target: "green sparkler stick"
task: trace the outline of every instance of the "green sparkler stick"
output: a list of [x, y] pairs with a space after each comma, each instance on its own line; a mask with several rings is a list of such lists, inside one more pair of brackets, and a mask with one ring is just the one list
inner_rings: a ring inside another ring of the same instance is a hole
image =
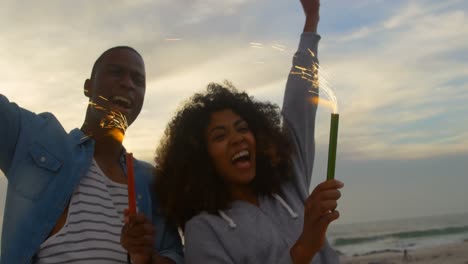
[[337, 144], [338, 128], [339, 118], [339, 114], [335, 113], [332, 113], [331, 116], [330, 132], [329, 147], [328, 163], [327, 176], [327, 180], [330, 180], [335, 178], [335, 168], [336, 158]]

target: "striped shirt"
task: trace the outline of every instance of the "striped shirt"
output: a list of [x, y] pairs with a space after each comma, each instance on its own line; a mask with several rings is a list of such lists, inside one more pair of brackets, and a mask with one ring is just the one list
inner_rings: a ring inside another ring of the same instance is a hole
[[93, 162], [84, 178], [80, 182], [73, 194], [71, 198], [66, 222], [59, 232], [50, 237], [41, 244], [35, 263], [40, 264], [67, 263], [83, 264], [94, 263], [99, 264], [122, 263], [127, 263], [127, 254], [120, 243], [120, 236], [123, 225], [123, 210], [128, 207], [127, 185], [114, 182], [110, 180], [93, 159]]

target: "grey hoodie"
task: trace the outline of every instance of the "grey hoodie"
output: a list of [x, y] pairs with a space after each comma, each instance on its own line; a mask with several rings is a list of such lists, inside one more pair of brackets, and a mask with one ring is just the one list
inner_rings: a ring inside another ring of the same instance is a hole
[[[293, 158], [293, 180], [282, 185], [280, 193], [269, 196], [259, 197], [259, 207], [243, 201], [234, 201], [228, 210], [219, 211], [219, 215], [204, 213], [199, 214], [185, 224], [185, 260], [187, 264], [232, 263], [242, 264], [273, 263], [293, 263], [290, 254], [290, 250], [299, 237], [303, 229], [304, 203], [309, 194], [308, 190], [310, 183], [313, 165], [315, 148], [314, 139], [314, 129], [317, 106], [309, 101], [312, 89], [318, 92], [318, 87], [312, 87], [311, 82], [303, 78], [302, 74], [290, 74], [287, 83], [284, 98], [282, 111], [285, 129], [287, 130], [295, 151]], [[298, 50], [294, 57], [292, 71], [301, 72], [296, 66], [311, 69], [311, 65], [316, 62], [317, 48], [321, 36], [311, 33], [303, 33], [301, 39]], [[312, 263], [339, 263], [339, 258], [335, 251], [327, 243], [314, 257]], [[310, 50], [316, 55], [313, 57]]]

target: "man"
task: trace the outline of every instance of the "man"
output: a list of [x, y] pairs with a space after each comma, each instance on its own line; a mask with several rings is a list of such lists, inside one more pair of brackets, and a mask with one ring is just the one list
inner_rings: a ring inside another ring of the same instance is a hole
[[[128, 125], [132, 124], [139, 114], [143, 104], [146, 86], [144, 62], [140, 54], [131, 47], [119, 46], [105, 51], [95, 62], [90, 79], [85, 80], [84, 93], [90, 100], [83, 126], [68, 133], [51, 113], [35, 114], [19, 107], [0, 94], [0, 168], [8, 178], [8, 186], [4, 217], [0, 263], [127, 263], [127, 254], [120, 244], [120, 236], [123, 225], [123, 211], [127, 207], [125, 161], [124, 156], [126, 152], [122, 145], [123, 136]], [[177, 230], [166, 225], [164, 219], [157, 214], [157, 206], [151, 193], [152, 166], [135, 159], [134, 165], [137, 202], [139, 213], [136, 217], [143, 222], [150, 221], [154, 227], [154, 235], [147, 243], [154, 251], [153, 263], [183, 263], [182, 248]], [[144, 262], [152, 261], [139, 259]]]

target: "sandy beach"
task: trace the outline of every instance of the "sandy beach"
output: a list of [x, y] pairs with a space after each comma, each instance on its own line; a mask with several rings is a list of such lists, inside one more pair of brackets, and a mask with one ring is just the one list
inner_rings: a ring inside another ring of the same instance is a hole
[[396, 264], [400, 263], [425, 264], [468, 264], [468, 241], [430, 248], [415, 249], [406, 251], [408, 256], [404, 257], [404, 251], [378, 253], [360, 256], [346, 256], [341, 258], [341, 263], [346, 264]]

